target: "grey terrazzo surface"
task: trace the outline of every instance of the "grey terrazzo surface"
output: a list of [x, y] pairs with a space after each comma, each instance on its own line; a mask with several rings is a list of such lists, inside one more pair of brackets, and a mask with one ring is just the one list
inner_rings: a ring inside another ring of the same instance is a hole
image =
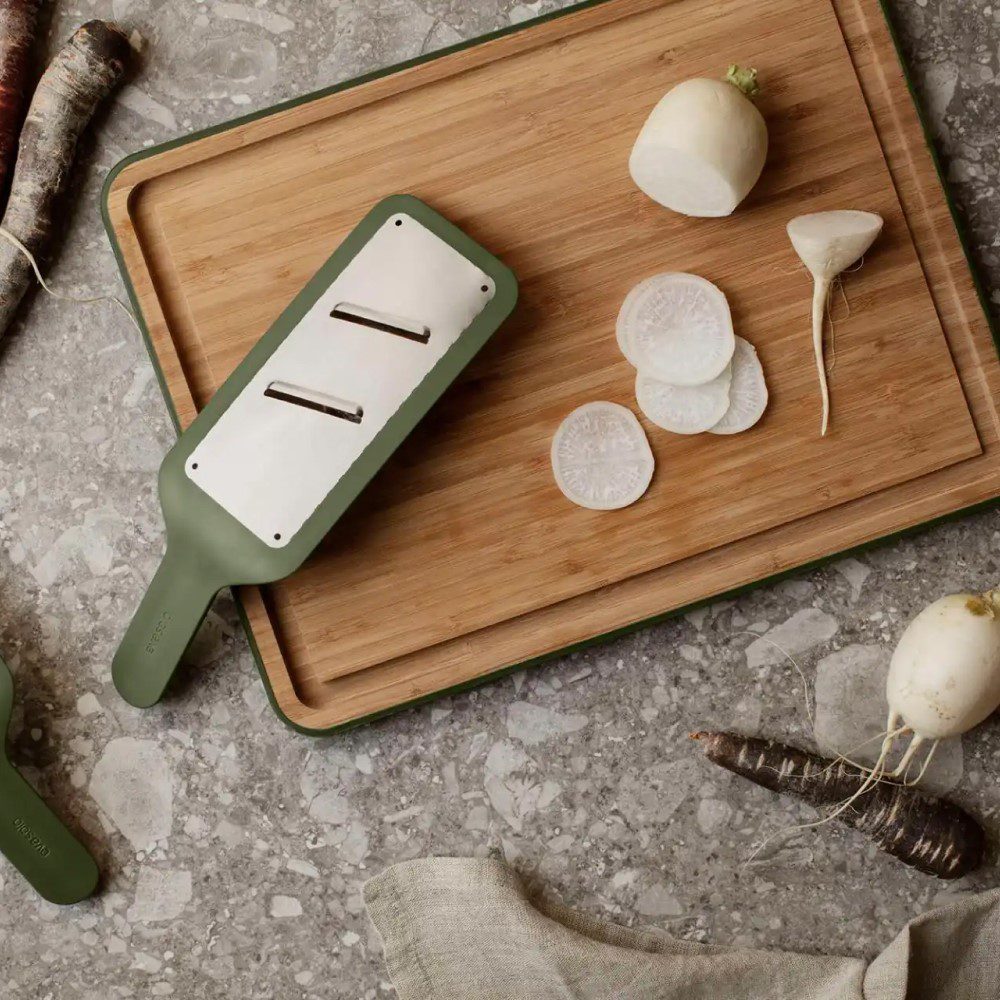
[[[360, 896], [365, 878], [396, 861], [434, 853], [468, 855], [499, 849], [573, 905], [618, 921], [652, 923], [689, 939], [858, 954], [874, 953], [909, 918], [943, 899], [997, 882], [995, 866], [951, 888], [906, 870], [837, 828], [801, 837], [747, 866], [742, 860], [759, 837], [815, 813], [743, 784], [699, 760], [684, 736], [691, 728], [721, 726], [803, 740], [809, 735], [797, 679], [761, 633], [796, 653], [817, 693], [820, 741], [837, 743], [879, 721], [878, 689], [888, 650], [915, 609], [944, 592], [997, 583], [1000, 513], [975, 516], [694, 613], [602, 647], [331, 739], [316, 741], [290, 733], [269, 710], [230, 599], [216, 604], [192, 654], [202, 669], [162, 706], [143, 714], [124, 705], [110, 685], [110, 657], [162, 548], [154, 472], [174, 436], [141, 339], [113, 306], [75, 307], [36, 297], [0, 352], [0, 644], [22, 693], [13, 723], [13, 757], [94, 851], [105, 875], [101, 894], [65, 911], [38, 901], [12, 869], [0, 861], [0, 997], [111, 1000], [134, 997], [379, 997], [392, 995]], [[99, 190], [106, 171], [126, 152], [558, 6], [491, 0], [266, 0], [196, 4], [187, 0], [59, 1], [52, 19], [53, 40], [91, 16], [119, 17], [149, 41], [144, 67], [84, 145], [73, 213], [51, 280], [70, 292], [120, 291], [121, 284], [98, 217]], [[940, 142], [950, 183], [969, 224], [979, 264], [1000, 307], [998, 169], [1000, 7], [985, 0], [892, 0], [906, 50]], [[934, 776], [1000, 835], [1000, 729], [994, 720], [942, 754]]]

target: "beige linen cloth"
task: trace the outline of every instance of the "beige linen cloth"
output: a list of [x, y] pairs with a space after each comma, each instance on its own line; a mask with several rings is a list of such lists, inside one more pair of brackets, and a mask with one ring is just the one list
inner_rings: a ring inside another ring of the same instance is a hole
[[369, 913], [383, 940], [388, 970], [401, 1000], [703, 1000], [1000, 1000], [1000, 889], [969, 898], [915, 918], [874, 961], [706, 946], [677, 940], [662, 932], [633, 930], [609, 924], [543, 900], [501, 861], [442, 858], [401, 863], [368, 882], [365, 893]]

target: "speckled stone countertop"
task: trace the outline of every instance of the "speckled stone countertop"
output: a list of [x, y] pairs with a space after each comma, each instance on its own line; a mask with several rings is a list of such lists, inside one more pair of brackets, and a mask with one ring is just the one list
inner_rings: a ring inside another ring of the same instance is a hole
[[[13, 758], [95, 852], [105, 876], [101, 893], [90, 902], [64, 910], [39, 902], [12, 868], [0, 861], [0, 995], [11, 1000], [114, 1000], [135, 997], [384, 997], [392, 994], [361, 900], [364, 880], [393, 862], [433, 853], [467, 855], [499, 850], [575, 906], [617, 921], [654, 924], [689, 939], [867, 955], [881, 948], [905, 921], [939, 901], [996, 882], [995, 862], [969, 881], [946, 887], [880, 856], [857, 836], [835, 828], [800, 836], [747, 866], [750, 845], [782, 826], [815, 818], [812, 811], [740, 782], [699, 759], [684, 737], [690, 728], [720, 726], [806, 741], [809, 731], [797, 678], [761, 633], [794, 653], [817, 690], [817, 736], [841, 746], [881, 720], [878, 693], [889, 647], [917, 608], [947, 591], [995, 585], [1000, 577], [1000, 512], [971, 517], [691, 614], [607, 645], [327, 740], [316, 741], [291, 733], [270, 711], [230, 599], [219, 600], [196, 642], [200, 673], [157, 709], [142, 713], [125, 706], [110, 684], [110, 659], [164, 543], [154, 475], [174, 435], [139, 335], [112, 305], [74, 306], [37, 297], [0, 350], [0, 647], [13, 669], [21, 695], [12, 725]], [[240, 3], [181, 0], [57, 0], [52, 40], [91, 16], [120, 18], [149, 41], [145, 65], [84, 144], [67, 237], [50, 279], [72, 293], [122, 290], [99, 218], [99, 191], [106, 171], [127, 152], [559, 6], [492, 0], [258, 0]], [[1000, 303], [998, 170], [1000, 5], [987, 0], [890, 0], [996, 311]], [[1000, 729], [994, 720], [941, 754], [933, 777], [1000, 833]]]

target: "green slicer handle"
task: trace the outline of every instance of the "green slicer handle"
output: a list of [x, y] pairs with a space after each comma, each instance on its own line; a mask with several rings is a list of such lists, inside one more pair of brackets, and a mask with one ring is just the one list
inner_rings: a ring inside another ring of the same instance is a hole
[[6, 756], [6, 735], [12, 712], [14, 697], [13, 679], [4, 661], [0, 658], [0, 850], [44, 898], [55, 904], [75, 904], [91, 895], [98, 882], [98, 870], [92, 857], [51, 811], [34, 790], [20, 775]]
[[79, 902], [90, 896], [96, 887], [99, 876], [96, 864], [86, 848], [75, 838], [12, 765], [4, 758], [0, 763], [0, 851], [15, 866], [42, 897], [55, 904], [66, 905]]
[[160, 701], [179, 663], [205, 616], [216, 594], [225, 584], [217, 581], [216, 574], [188, 549], [176, 543], [169, 543], [165, 555], [131, 623], [113, 660], [112, 671], [114, 684], [124, 699], [135, 707], [148, 708]]

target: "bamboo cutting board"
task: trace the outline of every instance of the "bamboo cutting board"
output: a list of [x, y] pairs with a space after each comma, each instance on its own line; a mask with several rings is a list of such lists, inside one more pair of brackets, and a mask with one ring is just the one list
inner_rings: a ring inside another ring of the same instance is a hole
[[[130, 158], [116, 169], [106, 188], [106, 217], [170, 398], [184, 426], [372, 203], [401, 190], [426, 200], [511, 266], [522, 284], [518, 311], [294, 578], [241, 594], [271, 699], [290, 723], [312, 732], [344, 725], [1000, 495], [997, 354], [885, 22], [874, 0], [604, 0], [396, 71], [317, 95]], [[664, 269], [693, 271], [718, 283], [730, 298], [737, 331], [759, 349], [773, 399], [763, 422], [744, 436], [679, 438], [644, 422], [659, 467], [648, 495], [625, 512], [587, 512], [569, 505], [553, 484], [548, 455], [551, 436], [566, 412], [589, 399], [610, 399], [635, 409], [634, 374], [614, 344], [614, 316], [631, 285]], [[690, 220], [671, 214], [635, 190], [626, 167], [633, 140], [650, 109], [671, 85], [694, 75], [719, 75], [732, 60], [760, 68], [772, 148], [763, 178], [747, 202], [728, 220]], [[841, 206], [878, 211], [887, 227], [863, 269], [847, 280], [850, 311], [837, 307], [832, 432], [820, 439], [818, 396], [808, 325], [811, 286], [787, 242], [783, 225], [796, 214]]]

